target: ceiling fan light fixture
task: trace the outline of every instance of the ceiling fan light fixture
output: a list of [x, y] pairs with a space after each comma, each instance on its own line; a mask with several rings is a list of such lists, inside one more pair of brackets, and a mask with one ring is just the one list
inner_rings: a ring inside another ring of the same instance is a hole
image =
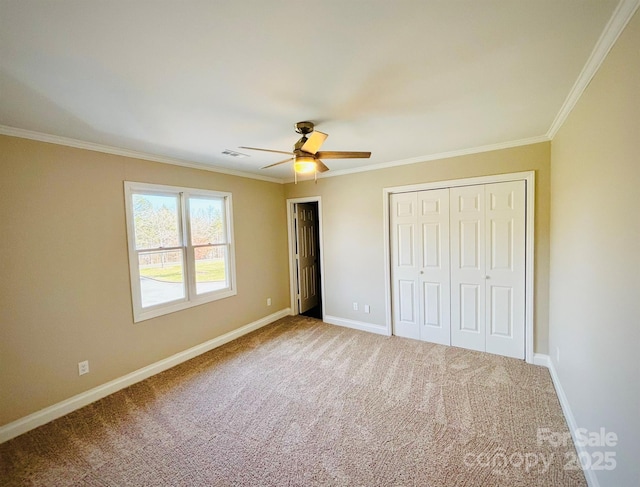
[[296, 156], [294, 162], [293, 166], [296, 173], [301, 174], [306, 174], [311, 173], [316, 171], [317, 167], [316, 161], [313, 157], [303, 156]]

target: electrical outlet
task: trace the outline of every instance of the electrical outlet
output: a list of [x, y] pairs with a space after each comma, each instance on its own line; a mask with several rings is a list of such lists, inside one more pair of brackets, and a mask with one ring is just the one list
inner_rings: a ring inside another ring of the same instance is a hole
[[370, 306], [366, 304], [364, 306], [364, 313], [370, 313]]
[[267, 298], [266, 302], [267, 306], [271, 306], [272, 305], [272, 301], [271, 298]]
[[87, 360], [80, 362], [78, 364], [78, 371], [79, 375], [83, 375], [89, 373], [89, 362], [90, 361]]
[[359, 307], [357, 302], [353, 302], [353, 309], [354, 311], [358, 311]]
[[556, 347], [556, 362], [559, 363], [560, 363], [560, 351], [559, 347]]

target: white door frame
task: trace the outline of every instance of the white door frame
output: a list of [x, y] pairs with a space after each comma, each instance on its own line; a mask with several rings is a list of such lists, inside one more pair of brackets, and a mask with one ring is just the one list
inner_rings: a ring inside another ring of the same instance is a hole
[[534, 237], [535, 171], [522, 172], [434, 182], [383, 188], [384, 261], [385, 271], [385, 296], [386, 328], [388, 336], [393, 333], [392, 324], [390, 237], [389, 207], [391, 194], [436, 189], [522, 180], [526, 182], [526, 208], [525, 223], [526, 227], [525, 246], [525, 359], [527, 363], [533, 363], [534, 355]]
[[295, 244], [296, 234], [294, 224], [294, 208], [297, 203], [317, 203], [318, 209], [318, 225], [319, 239], [318, 248], [320, 255], [320, 288], [322, 308], [322, 316], [326, 316], [325, 309], [325, 297], [324, 284], [325, 280], [324, 265], [323, 236], [323, 228], [322, 201], [320, 196], [312, 196], [308, 197], [286, 199], [287, 213], [288, 241], [290, 285], [290, 303], [291, 315], [299, 315], [299, 310], [296, 290], [298, 285], [296, 271], [297, 265], [295, 251]]

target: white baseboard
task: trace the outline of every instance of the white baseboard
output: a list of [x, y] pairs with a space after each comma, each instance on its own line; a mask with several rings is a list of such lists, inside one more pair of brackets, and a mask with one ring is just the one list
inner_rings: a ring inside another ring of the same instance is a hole
[[543, 367], [550, 368], [551, 366], [550, 356], [545, 354], [534, 353], [533, 362], [534, 365], [545, 366]]
[[[548, 368], [560, 403], [572, 437], [578, 456], [585, 456], [590, 458], [591, 454], [582, 444], [577, 442], [576, 433], [578, 426], [570, 407], [569, 403], [552, 360], [549, 355], [541, 354], [534, 354], [534, 364], [544, 366]], [[588, 469], [583, 471], [589, 487], [599, 487], [600, 485], [594, 470]]]
[[387, 328], [384, 326], [342, 318], [337, 317], [328, 315], [323, 316], [323, 321], [330, 324], [341, 326], [354, 329], [378, 334], [389, 336], [390, 334]]
[[277, 312], [250, 323], [232, 331], [142, 368], [77, 395], [0, 427], [0, 444], [65, 415], [131, 385], [141, 381], [220, 346], [269, 324], [283, 317], [290, 315], [291, 311], [288, 307]]

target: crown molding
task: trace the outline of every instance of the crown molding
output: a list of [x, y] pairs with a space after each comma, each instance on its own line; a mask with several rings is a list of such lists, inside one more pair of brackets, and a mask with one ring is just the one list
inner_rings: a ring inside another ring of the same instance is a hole
[[[534, 137], [470, 148], [427, 155], [406, 159], [393, 161], [360, 167], [335, 171], [318, 175], [318, 179], [371, 171], [419, 163], [468, 155], [505, 149], [545, 142], [551, 140], [545, 135]], [[293, 177], [283, 181], [286, 183], [290, 183], [294, 182]]]
[[547, 136], [550, 140], [553, 139], [569, 115], [603, 62], [620, 35], [640, 5], [640, 0], [621, 0], [604, 29], [590, 56], [547, 132]]
[[[0, 135], [4, 135], [22, 138], [121, 156], [203, 170], [224, 174], [282, 184], [295, 182], [293, 178], [280, 179], [246, 172], [233, 170], [205, 164], [161, 156], [154, 154], [125, 149], [54, 135], [12, 127], [0, 124]], [[527, 145], [548, 141], [547, 136], [539, 136], [530, 138], [477, 147], [422, 156], [350, 169], [334, 171], [328, 174], [319, 175], [318, 178], [324, 178], [369, 171], [442, 159]]]
[[191, 168], [229, 175], [259, 180], [281, 184], [285, 184], [282, 179], [271, 177], [209, 165], [208, 164], [189, 161], [142, 152], [110, 146], [54, 135], [2, 125], [0, 125], [0, 135], [5, 135], [82, 149], [115, 155]]

